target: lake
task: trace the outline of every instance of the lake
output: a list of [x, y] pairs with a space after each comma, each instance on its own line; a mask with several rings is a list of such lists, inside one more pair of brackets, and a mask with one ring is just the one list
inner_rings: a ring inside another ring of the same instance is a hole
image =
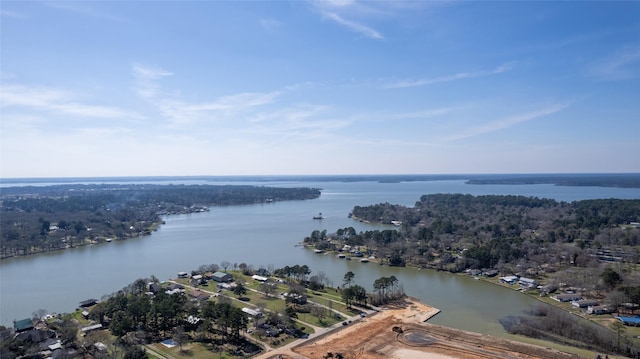
[[[331, 255], [316, 254], [295, 245], [315, 229], [333, 232], [338, 229], [353, 226], [357, 231], [390, 227], [363, 223], [347, 218], [355, 205], [363, 206], [384, 202], [412, 206], [422, 194], [445, 193], [516, 195], [534, 196], [566, 201], [601, 198], [640, 199], [640, 189], [589, 187], [565, 187], [550, 185], [469, 185], [460, 180], [424, 181], [393, 183], [363, 182], [317, 182], [281, 181], [259, 182], [220, 182], [190, 181], [182, 179], [179, 183], [248, 184], [288, 187], [322, 187], [322, 194], [318, 199], [237, 206], [212, 207], [210, 212], [165, 217], [166, 224], [149, 236], [0, 261], [0, 323], [9, 326], [13, 320], [28, 317], [37, 309], [42, 308], [50, 312], [69, 312], [74, 310], [80, 301], [112, 293], [139, 278], [154, 275], [162, 280], [175, 277], [178, 272], [193, 270], [203, 264], [227, 262], [278, 268], [286, 265], [307, 264], [315, 275], [323, 271], [334, 285], [340, 285], [345, 272], [355, 272], [354, 282], [372, 290], [373, 281], [382, 276], [395, 275], [403, 285], [406, 293], [442, 310], [431, 322], [456, 328], [501, 336], [506, 335], [497, 320], [507, 314], [517, 314], [536, 300], [518, 292], [465, 276], [426, 270], [390, 267], [344, 260]], [[325, 216], [323, 220], [311, 219], [320, 212]]]

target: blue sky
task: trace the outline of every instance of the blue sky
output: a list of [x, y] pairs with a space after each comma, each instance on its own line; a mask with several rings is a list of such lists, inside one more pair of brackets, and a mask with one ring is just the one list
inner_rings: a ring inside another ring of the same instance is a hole
[[1, 152], [0, 177], [133, 176], [158, 175], [525, 173], [544, 172], [640, 172], [640, 1], [568, 1], [506, 2], [472, 1], [259, 1], [51, 1], [1, 1], [0, 6]]

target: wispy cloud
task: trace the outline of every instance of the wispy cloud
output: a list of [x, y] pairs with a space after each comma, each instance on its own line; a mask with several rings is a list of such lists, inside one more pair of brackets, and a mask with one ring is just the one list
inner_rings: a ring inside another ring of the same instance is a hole
[[421, 119], [435, 117], [443, 115], [447, 113], [451, 112], [452, 109], [448, 108], [438, 108], [440, 109], [435, 109], [420, 111], [404, 113], [400, 113], [389, 116], [392, 119]]
[[315, 11], [319, 13], [323, 19], [327, 19], [344, 27], [352, 31], [371, 39], [380, 40], [384, 39], [382, 33], [365, 23], [366, 19], [370, 19], [374, 15], [379, 16], [383, 13], [375, 8], [353, 0], [331, 0], [329, 1], [311, 1], [310, 3]]
[[100, 8], [98, 6], [101, 2], [87, 2], [73, 1], [69, 2], [53, 1], [43, 3], [47, 6], [60, 10], [71, 12], [85, 16], [119, 22], [130, 22], [130, 19], [120, 15], [115, 14]]
[[622, 81], [640, 77], [640, 46], [631, 46], [620, 50], [614, 54], [595, 63], [591, 68], [591, 74], [602, 80], [615, 81]]
[[85, 104], [78, 101], [76, 95], [70, 92], [56, 88], [38, 87], [30, 87], [19, 85], [3, 85], [0, 89], [1, 107], [22, 107], [68, 115], [84, 117], [107, 118], [127, 118], [142, 119], [141, 114], [115, 107]]
[[519, 114], [509, 117], [492, 121], [476, 127], [465, 129], [461, 132], [445, 138], [443, 142], [451, 142], [486, 134], [509, 128], [518, 124], [536, 119], [545, 116], [562, 111], [570, 105], [567, 103], [558, 103], [533, 111]]
[[387, 89], [404, 88], [424, 86], [439, 83], [455, 81], [460, 80], [480, 77], [494, 75], [504, 73], [512, 70], [515, 66], [515, 62], [510, 62], [501, 65], [491, 70], [471, 72], [464, 72], [432, 78], [413, 80], [404, 80], [385, 85], [382, 87]]
[[139, 64], [133, 64], [132, 67], [133, 74], [135, 81], [135, 92], [142, 97], [149, 98], [155, 96], [158, 90], [158, 85], [156, 81], [164, 77], [171, 76], [174, 74], [157, 66], [147, 66]]
[[270, 19], [261, 19], [260, 18], [259, 23], [264, 29], [269, 30], [274, 30], [280, 27], [281, 23], [277, 20], [273, 19], [268, 18]]
[[12, 18], [21, 19], [27, 18], [27, 16], [21, 13], [8, 10], [4, 9], [0, 9], [0, 16], [4, 17], [8, 17]]
[[142, 98], [150, 103], [167, 119], [171, 125], [183, 125], [200, 122], [206, 119], [209, 122], [225, 117], [230, 118], [240, 113], [247, 113], [251, 108], [264, 106], [275, 102], [280, 95], [280, 92], [248, 92], [222, 96], [211, 101], [199, 102], [190, 102], [184, 100], [173, 93], [161, 91], [159, 80], [165, 77], [172, 76], [173, 73], [158, 66], [149, 66], [135, 63], [132, 67], [134, 79], [134, 91]]
[[331, 12], [323, 12], [324, 17], [333, 21], [348, 28], [353, 31], [361, 34], [368, 38], [380, 40], [384, 39], [384, 37], [381, 33], [374, 29], [370, 27], [360, 23], [353, 21], [345, 19], [339, 15], [335, 13]]

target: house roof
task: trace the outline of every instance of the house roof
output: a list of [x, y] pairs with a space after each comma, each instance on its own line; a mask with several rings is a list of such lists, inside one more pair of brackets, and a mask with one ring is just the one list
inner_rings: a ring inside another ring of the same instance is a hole
[[233, 277], [229, 274], [224, 272], [217, 271], [212, 276], [214, 280], [222, 280], [227, 279]]
[[96, 299], [88, 299], [83, 301], [82, 301], [79, 303], [80, 307], [86, 307], [94, 305], [99, 301]]
[[14, 322], [14, 327], [16, 331], [20, 331], [27, 330], [33, 328], [33, 323], [31, 318], [24, 318], [26, 319], [19, 320]]

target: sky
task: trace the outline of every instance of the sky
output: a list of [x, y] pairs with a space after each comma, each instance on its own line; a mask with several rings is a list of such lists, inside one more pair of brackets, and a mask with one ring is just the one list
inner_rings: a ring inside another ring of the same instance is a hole
[[208, 1], [0, 1], [0, 178], [51, 177], [236, 175], [548, 173], [640, 172], [640, 2], [634, 1]]

